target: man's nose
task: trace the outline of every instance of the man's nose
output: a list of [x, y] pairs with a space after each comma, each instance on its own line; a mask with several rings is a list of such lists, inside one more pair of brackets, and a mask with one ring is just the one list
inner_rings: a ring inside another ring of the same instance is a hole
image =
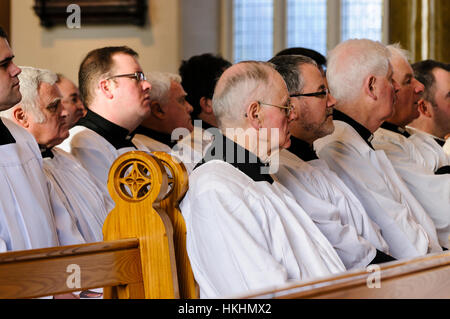
[[11, 63], [10, 69], [10, 73], [11, 77], [15, 77], [19, 75], [22, 71], [18, 66], [13, 63]]
[[415, 93], [418, 94], [422, 94], [424, 91], [424, 86], [421, 82], [414, 78], [413, 81], [415, 81], [416, 84], [415, 89]]

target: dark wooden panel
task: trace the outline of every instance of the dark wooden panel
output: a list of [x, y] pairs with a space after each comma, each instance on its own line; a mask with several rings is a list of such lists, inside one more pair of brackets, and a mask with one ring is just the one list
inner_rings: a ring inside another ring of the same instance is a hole
[[10, 13], [11, 13], [10, 9], [11, 1], [9, 0], [0, 0], [0, 25], [7, 33], [10, 37]]
[[65, 25], [68, 17], [71, 14], [66, 12], [68, 6], [75, 3], [81, 8], [81, 24], [131, 24], [140, 26], [144, 26], [146, 22], [147, 12], [148, 11], [147, 0], [83, 0], [74, 2], [73, 0], [35, 0], [35, 4], [33, 8], [35, 12], [39, 17], [43, 26], [47, 27], [51, 27], [55, 25]]
[[[16, 252], [2, 254], [2, 261], [0, 265], [0, 298], [31, 298], [100, 287], [142, 282], [142, 277], [139, 248], [135, 244], [135, 240], [115, 243], [108, 243], [81, 245], [77, 248], [59, 247], [29, 251], [31, 256], [25, 256], [27, 251], [17, 252], [17, 258], [12, 257]], [[73, 272], [68, 272], [68, 265], [78, 265], [80, 270], [80, 286], [76, 287], [67, 284]]]

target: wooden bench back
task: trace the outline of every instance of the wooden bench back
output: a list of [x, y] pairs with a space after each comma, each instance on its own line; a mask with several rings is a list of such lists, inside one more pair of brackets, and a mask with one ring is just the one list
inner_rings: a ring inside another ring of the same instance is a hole
[[[177, 258], [181, 282], [182, 298], [194, 298], [198, 296], [186, 252], [185, 239], [186, 228], [178, 207], [178, 202], [187, 190], [187, 175], [183, 165], [174, 161], [166, 154], [161, 153], [154, 156], [144, 152], [137, 151], [124, 154], [117, 159], [111, 167], [108, 184], [108, 189], [116, 205], [105, 221], [103, 228], [104, 242], [88, 244], [9, 252], [0, 254], [0, 298], [31, 298], [101, 287], [104, 287], [104, 298], [180, 298], [180, 293], [177, 271]], [[180, 248], [176, 255], [173, 238]], [[169, 180], [165, 166], [170, 172]]]
[[180, 298], [185, 299], [195, 299], [199, 297], [199, 290], [194, 278], [190, 262], [186, 248], [186, 226], [185, 221], [179, 208], [179, 204], [188, 189], [188, 174], [186, 169], [182, 162], [177, 161], [175, 158], [164, 152], [153, 152], [152, 154], [158, 158], [166, 169], [168, 176], [169, 191], [161, 202], [161, 206], [167, 213], [172, 223], [174, 230], [174, 242], [180, 293]]
[[450, 298], [450, 252], [434, 254], [409, 260], [405, 260], [370, 266], [364, 270], [356, 270], [318, 280], [303, 283], [280, 289], [247, 296], [244, 298], [282, 298], [286, 299], [315, 298], [358, 299], [403, 298], [407, 299], [416, 298]]

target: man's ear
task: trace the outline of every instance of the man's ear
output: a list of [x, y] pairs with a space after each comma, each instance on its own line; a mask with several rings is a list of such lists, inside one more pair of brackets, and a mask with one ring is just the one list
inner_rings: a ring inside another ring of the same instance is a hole
[[103, 95], [109, 99], [112, 99], [114, 96], [112, 91], [113, 85], [114, 84], [110, 84], [115, 82], [108, 80], [104, 79], [99, 82], [99, 88]]
[[418, 102], [418, 110], [422, 116], [424, 116], [430, 118], [432, 117], [432, 114], [430, 110], [432, 107], [431, 103], [422, 99], [421, 98]]
[[154, 117], [158, 119], [165, 119], [166, 115], [166, 114], [163, 109], [159, 102], [155, 101], [153, 101], [150, 103], [151, 115]]
[[212, 100], [206, 97], [201, 97], [199, 102], [202, 112], [209, 115], [209, 114], [213, 114], [212, 104]]
[[378, 99], [376, 91], [376, 85], [375, 87], [376, 81], [376, 77], [372, 75], [371, 74], [364, 82], [364, 89], [366, 93], [366, 95], [375, 100], [377, 100]]
[[248, 106], [246, 110], [245, 116], [249, 122], [250, 126], [257, 130], [258, 130], [262, 127], [260, 114], [260, 104], [256, 101], [252, 101]]
[[12, 111], [13, 117], [18, 124], [25, 128], [28, 128], [30, 124], [29, 121], [29, 119], [27, 115], [24, 111], [21, 106], [18, 106]]

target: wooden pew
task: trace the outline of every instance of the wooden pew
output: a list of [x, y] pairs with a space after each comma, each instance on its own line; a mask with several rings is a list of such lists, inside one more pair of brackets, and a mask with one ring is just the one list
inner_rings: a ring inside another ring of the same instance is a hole
[[372, 265], [365, 269], [351, 271], [321, 279], [292, 285], [288, 287], [248, 295], [242, 298], [269, 298], [298, 299], [302, 298], [323, 299], [333, 298], [338, 299], [375, 299], [388, 298], [392, 299], [433, 298], [450, 298], [450, 251], [407, 260], [398, 261], [377, 265]]
[[[165, 160], [165, 165], [156, 157], [144, 152], [137, 151], [124, 154], [113, 163], [109, 176], [108, 189], [116, 205], [105, 221], [103, 229], [104, 242], [88, 244], [9, 252], [0, 254], [0, 298], [32, 298], [95, 288], [104, 287], [104, 298], [180, 298], [176, 256], [186, 256], [185, 246], [176, 254], [174, 246], [174, 232], [177, 243], [185, 242], [185, 227], [178, 209], [178, 201], [187, 189], [187, 175], [179, 174], [183, 172], [183, 165], [175, 162], [164, 154], [157, 155]], [[191, 273], [187, 273], [191, 268], [184, 266], [181, 283], [182, 296], [197, 297], [195, 282]], [[164, 165], [172, 167], [171, 176], [169, 180]], [[172, 220], [177, 221], [174, 231]], [[168, 192], [169, 181], [172, 190]]]

